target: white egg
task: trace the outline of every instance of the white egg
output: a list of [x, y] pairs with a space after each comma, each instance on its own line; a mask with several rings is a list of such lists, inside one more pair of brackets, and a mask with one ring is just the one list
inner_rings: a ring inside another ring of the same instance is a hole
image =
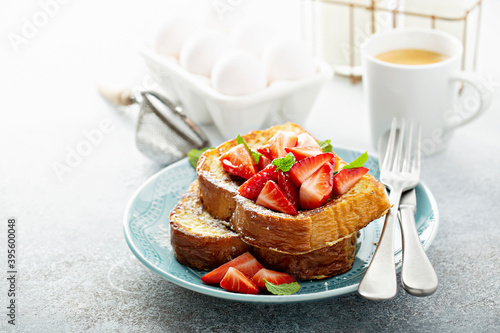
[[211, 30], [202, 30], [191, 35], [186, 41], [180, 52], [180, 65], [190, 72], [210, 77], [212, 69], [216, 61], [226, 52], [231, 48], [226, 36], [219, 32]]
[[211, 79], [212, 86], [217, 90], [225, 95], [238, 96], [256, 93], [266, 88], [267, 84], [267, 77], [264, 65], [254, 54], [244, 50], [232, 50], [224, 55], [218, 60], [213, 69]]
[[245, 22], [237, 25], [231, 31], [229, 37], [230, 42], [237, 48], [243, 49], [248, 51], [254, 54], [259, 57], [261, 57], [263, 51], [269, 41], [274, 35], [274, 33], [271, 28], [262, 24], [249, 22]]
[[175, 17], [168, 20], [158, 31], [155, 37], [154, 44], [154, 48], [157, 53], [178, 58], [182, 47], [188, 37], [192, 35], [195, 31], [200, 30], [198, 26], [190, 20], [184, 17]]
[[263, 59], [268, 75], [269, 82], [280, 80], [296, 80], [311, 76], [316, 72], [316, 67], [314, 59], [305, 44], [298, 40], [279, 40], [277, 41], [270, 41], [263, 53]]

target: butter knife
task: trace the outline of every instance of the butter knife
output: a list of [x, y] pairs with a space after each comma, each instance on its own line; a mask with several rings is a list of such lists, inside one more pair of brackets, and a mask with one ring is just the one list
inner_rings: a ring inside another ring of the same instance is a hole
[[[415, 189], [411, 189], [403, 193], [400, 200], [399, 211], [399, 221], [401, 229], [403, 254], [402, 263], [401, 281], [404, 288], [409, 294], [416, 296], [427, 296], [433, 294], [437, 288], [438, 284], [438, 278], [419, 240], [418, 233], [415, 221], [416, 206], [417, 202]], [[383, 161], [385, 156], [389, 134], [387, 131], [380, 139], [378, 143], [379, 161]]]

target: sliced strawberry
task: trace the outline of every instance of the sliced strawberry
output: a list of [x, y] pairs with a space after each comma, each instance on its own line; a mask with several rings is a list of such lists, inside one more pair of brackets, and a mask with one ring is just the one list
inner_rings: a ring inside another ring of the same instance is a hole
[[335, 176], [333, 180], [333, 194], [341, 195], [349, 191], [349, 189], [357, 183], [357, 182], [370, 170], [364, 167], [358, 167], [360, 168], [346, 169], [341, 169]]
[[245, 253], [226, 263], [213, 270], [205, 275], [201, 277], [202, 282], [209, 284], [219, 284], [230, 267], [234, 267], [249, 277], [251, 277], [263, 267], [249, 252], [245, 252]]
[[239, 144], [228, 151], [218, 158], [221, 162], [224, 169], [228, 172], [236, 176], [246, 179], [250, 178], [258, 172], [257, 167], [254, 163], [254, 161], [250, 153], [243, 144]]
[[272, 161], [273, 158], [272, 158], [269, 144], [267, 144], [257, 148], [257, 152], [261, 153], [262, 155], [266, 157]]
[[268, 280], [267, 281], [276, 285], [280, 285], [280, 284], [296, 282], [296, 279], [292, 276], [288, 274], [267, 269], [263, 268], [256, 273], [252, 278], [252, 279], [256, 284], [259, 289], [266, 290], [264, 279]]
[[278, 175], [278, 184], [289, 200], [296, 208], [298, 207], [299, 197], [299, 191], [297, 187], [295, 186], [291, 180], [291, 176], [288, 172], [284, 172], [281, 170], [279, 170]]
[[284, 131], [278, 131], [269, 141], [268, 148], [272, 159], [279, 158], [283, 157], [287, 155], [285, 148], [295, 147], [297, 143], [297, 136], [294, 132]]
[[268, 208], [276, 211], [292, 215], [297, 215], [298, 213], [296, 208], [290, 201], [284, 193], [274, 181], [269, 180], [264, 187], [258, 197], [256, 201], [257, 204]]
[[326, 202], [332, 192], [334, 168], [334, 160], [326, 163], [315, 173], [303, 182], [300, 188], [300, 206], [305, 209], [314, 209]]
[[289, 174], [290, 172], [292, 182], [298, 187], [308, 178], [318, 170], [326, 163], [331, 161], [334, 159], [335, 155], [331, 153], [324, 153], [308, 157], [296, 162], [290, 169]]
[[319, 149], [321, 152], [322, 150], [321, 148], [315, 139], [309, 134], [305, 132], [303, 133], [302, 133], [297, 136], [298, 140], [297, 143], [297, 147], [306, 147]]
[[220, 283], [220, 286], [226, 290], [240, 293], [249, 294], [256, 294], [260, 291], [257, 286], [254, 281], [253, 281], [240, 271], [234, 267], [230, 267], [227, 271]]
[[305, 147], [300, 147], [296, 146], [298, 147], [286, 148], [285, 147], [285, 151], [288, 153], [292, 153], [297, 161], [304, 159], [304, 158], [316, 155], [323, 153], [322, 152], [321, 148]]
[[264, 169], [249, 179], [240, 186], [239, 191], [240, 195], [249, 199], [255, 201], [266, 184], [268, 180], [278, 181], [278, 173], [274, 170], [276, 170], [276, 166], [271, 164]]
[[265, 156], [265, 155], [261, 155], [263, 156], [260, 156], [258, 166], [258, 170], [262, 170], [270, 164], [272, 163], [272, 159]]

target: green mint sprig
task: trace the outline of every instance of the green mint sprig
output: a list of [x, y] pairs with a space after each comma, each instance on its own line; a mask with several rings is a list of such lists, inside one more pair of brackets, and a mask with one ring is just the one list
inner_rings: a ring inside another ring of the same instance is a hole
[[[354, 160], [348, 164], [342, 167], [341, 169], [352, 169], [356, 168], [361, 167], [366, 163], [369, 157], [367, 153], [368, 152], [365, 152]], [[337, 171], [333, 174], [335, 175], [340, 171]]]
[[288, 172], [292, 166], [295, 162], [295, 159], [294, 154], [290, 153], [284, 157], [275, 159], [271, 163], [276, 166], [276, 171], [281, 170], [284, 172]]
[[193, 149], [189, 151], [187, 155], [188, 157], [188, 159], [192, 167], [196, 169], [198, 160], [201, 156], [206, 150], [213, 149], [213, 147], [205, 147], [207, 148], [197, 149]]
[[265, 285], [268, 291], [273, 294], [276, 295], [290, 295], [295, 293], [299, 291], [300, 287], [299, 283], [295, 282], [290, 283], [286, 284], [286, 283], [278, 285], [276, 285], [264, 279]]
[[263, 155], [250, 149], [247, 144], [243, 138], [239, 133], [236, 139], [238, 144], [243, 144], [248, 151], [250, 152], [255, 163], [256, 164], [258, 164], [261, 156]]
[[342, 167], [342, 169], [351, 169], [361, 167], [363, 166], [366, 161], [367, 163], [368, 157], [368, 156], [367, 152], [365, 152], [350, 163]]
[[323, 153], [332, 152], [333, 147], [332, 146], [330, 142], [332, 141], [330, 140], [325, 140], [323, 141], [318, 141], [318, 143], [323, 152]]

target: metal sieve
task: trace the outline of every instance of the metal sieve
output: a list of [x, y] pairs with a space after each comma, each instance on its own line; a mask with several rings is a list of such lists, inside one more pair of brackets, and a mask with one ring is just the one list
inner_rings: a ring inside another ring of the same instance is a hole
[[186, 156], [191, 149], [200, 149], [208, 146], [209, 142], [206, 136], [197, 125], [192, 122], [182, 111], [182, 109], [163, 96], [154, 91], [142, 91], [135, 94], [132, 90], [112, 91], [99, 86], [98, 88], [103, 97], [114, 104], [124, 106], [138, 104], [140, 108], [136, 129], [136, 144], [139, 150], [148, 157], [162, 164], [170, 164], [181, 159]]

